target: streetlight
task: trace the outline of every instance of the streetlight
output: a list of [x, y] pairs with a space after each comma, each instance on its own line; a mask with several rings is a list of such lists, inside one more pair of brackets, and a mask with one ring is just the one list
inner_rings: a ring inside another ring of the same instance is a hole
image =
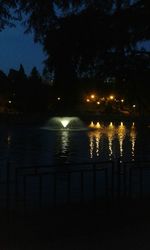
[[93, 93], [91, 96], [91, 99], [95, 99], [95, 95]]
[[114, 100], [114, 96], [112, 95], [110, 95], [109, 98], [110, 100]]

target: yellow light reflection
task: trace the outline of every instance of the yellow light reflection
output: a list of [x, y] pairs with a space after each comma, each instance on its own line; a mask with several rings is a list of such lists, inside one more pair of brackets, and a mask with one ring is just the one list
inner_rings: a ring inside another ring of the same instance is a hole
[[135, 126], [132, 124], [131, 130], [130, 133], [130, 137], [132, 148], [131, 149], [132, 159], [134, 162], [135, 152], [135, 146], [137, 133], [136, 132]]
[[112, 160], [113, 153], [113, 149], [112, 145], [113, 147], [113, 142], [115, 135], [115, 128], [112, 123], [110, 127], [110, 124], [108, 127], [109, 129], [107, 131], [108, 142], [109, 154], [109, 159]]
[[88, 133], [89, 137], [90, 144], [89, 142], [90, 150], [90, 158], [92, 159], [94, 157], [94, 153], [96, 153], [97, 158], [100, 154], [100, 146], [101, 132], [97, 130], [94, 131], [91, 131]]
[[120, 125], [118, 128], [118, 134], [117, 132], [118, 136], [120, 149], [120, 157], [124, 156], [123, 155], [123, 142], [126, 135], [126, 128], [123, 124], [122, 121]]

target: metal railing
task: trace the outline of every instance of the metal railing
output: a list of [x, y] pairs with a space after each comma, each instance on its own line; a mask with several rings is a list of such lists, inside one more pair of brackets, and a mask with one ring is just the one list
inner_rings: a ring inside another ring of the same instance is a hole
[[134, 199], [135, 198], [142, 198], [150, 195], [150, 162], [146, 161], [138, 162], [123, 162], [119, 159], [115, 161], [111, 161], [79, 163], [61, 164], [62, 165], [44, 166], [16, 167], [7, 162], [6, 170], [0, 172], [0, 206], [6, 207], [7, 209], [14, 208], [12, 209], [34, 207], [41, 208], [47, 206], [56, 206], [61, 204], [82, 203], [91, 201], [96, 203], [102, 200], [112, 200], [126, 198]]

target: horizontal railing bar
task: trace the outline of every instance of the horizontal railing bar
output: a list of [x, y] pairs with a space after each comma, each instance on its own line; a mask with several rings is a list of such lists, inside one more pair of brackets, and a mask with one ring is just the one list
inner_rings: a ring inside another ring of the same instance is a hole
[[46, 175], [50, 174], [49, 175], [65, 174], [78, 173], [85, 172], [83, 173], [88, 172], [90, 172], [97, 171], [95, 172], [100, 171], [105, 171], [105, 168], [100, 168], [102, 169], [94, 169], [96, 170], [91, 169], [87, 169], [73, 170], [61, 171], [45, 172], [39, 172], [41, 173], [37, 172], [36, 174], [34, 173], [29, 173], [17, 174], [20, 176], [25, 176], [23, 175], [30, 176], [35, 176]]
[[113, 161], [103, 161], [99, 162], [91, 162], [75, 163], [66, 163], [62, 164], [61, 162], [61, 164], [45, 165], [40, 165], [30, 166], [16, 167], [16, 169], [37, 169], [41, 168], [39, 169], [46, 168], [54, 168], [59, 167], [59, 169], [62, 165], [62, 167], [65, 166], [65, 167], [70, 166], [81, 166], [88, 165], [92, 166], [97, 165], [108, 164], [112, 164], [115, 162]]

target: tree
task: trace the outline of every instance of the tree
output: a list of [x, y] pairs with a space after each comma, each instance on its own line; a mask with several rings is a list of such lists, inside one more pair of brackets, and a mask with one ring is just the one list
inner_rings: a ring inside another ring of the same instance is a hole
[[21, 111], [25, 111], [26, 109], [27, 91], [27, 82], [28, 80], [26, 75], [25, 72], [23, 65], [21, 63], [19, 70], [10, 69], [8, 76], [9, 81], [10, 79], [11, 86], [11, 90], [13, 101], [14, 104], [17, 110]]
[[1, 1], [0, 2], [0, 31], [2, 31], [7, 25], [11, 26], [13, 25], [14, 15], [12, 13], [12, 9], [16, 7], [16, 1], [7, 0], [3, 0]]
[[[47, 55], [46, 68], [54, 74], [54, 83], [56, 95], [60, 93], [68, 101], [70, 96], [70, 101], [74, 102], [73, 96], [75, 96], [78, 91], [77, 79], [86, 76], [97, 78], [105, 78], [106, 75], [115, 76], [119, 82], [125, 77], [130, 67], [131, 56], [142, 52], [137, 51], [137, 42], [145, 40], [149, 38], [150, 32], [149, 18], [150, 10], [149, 0], [77, 0], [64, 1], [56, 0], [44, 0], [44, 2], [32, 0], [16, 0], [20, 12], [27, 14], [25, 22], [28, 31], [34, 31], [36, 40], [41, 42], [48, 56]], [[68, 98], [68, 91], [70, 94]]]

